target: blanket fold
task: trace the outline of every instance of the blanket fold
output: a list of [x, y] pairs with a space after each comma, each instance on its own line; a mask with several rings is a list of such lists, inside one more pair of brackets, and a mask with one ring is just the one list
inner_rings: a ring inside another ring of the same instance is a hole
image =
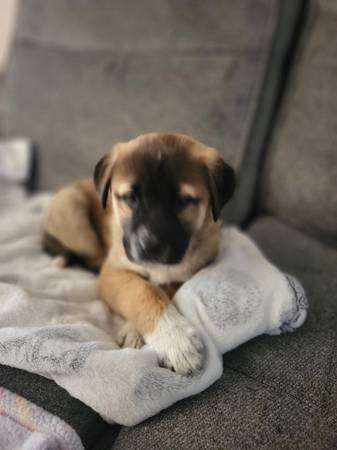
[[181, 313], [197, 327], [205, 343], [204, 367], [192, 376], [183, 377], [159, 366], [156, 354], [149, 346], [140, 350], [119, 348], [115, 342], [111, 315], [105, 304], [97, 298], [94, 275], [79, 269], [57, 267], [54, 260], [41, 251], [41, 234], [45, 212], [50, 199], [50, 195], [41, 195], [28, 199], [23, 198], [2, 208], [0, 214], [0, 363], [33, 372], [52, 379], [74, 396], [98, 412], [105, 420], [133, 426], [179, 400], [204, 390], [222, 375], [222, 354], [262, 333], [274, 334], [291, 331], [301, 326], [306, 317], [308, 304], [300, 283], [291, 276], [283, 274], [265, 258], [250, 238], [235, 228], [224, 229], [219, 256], [215, 262], [197, 274], [180, 288], [174, 300]]

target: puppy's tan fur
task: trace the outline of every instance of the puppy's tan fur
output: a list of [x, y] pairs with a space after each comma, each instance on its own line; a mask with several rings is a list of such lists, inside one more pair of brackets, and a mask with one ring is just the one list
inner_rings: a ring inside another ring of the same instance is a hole
[[[126, 143], [117, 144], [112, 151], [101, 160], [96, 169], [96, 188], [92, 180], [81, 180], [59, 191], [52, 200], [47, 221], [44, 243], [47, 250], [54, 254], [61, 254], [66, 258], [75, 257], [89, 268], [100, 271], [98, 282], [98, 288], [100, 295], [114, 311], [131, 323], [144, 339], [155, 347], [166, 365], [181, 373], [186, 373], [199, 367], [201, 363], [200, 351], [201, 345], [195, 332], [173, 308], [170, 301], [179, 285], [215, 258], [218, 250], [221, 220], [213, 221], [210, 187], [200, 169], [201, 166], [206, 167], [211, 174], [217, 167], [220, 157], [218, 152], [185, 135], [179, 135], [154, 133], [140, 136]], [[179, 175], [181, 195], [197, 196], [200, 201], [187, 207], [180, 213], [185, 222], [189, 223], [193, 231], [189, 246], [185, 255], [179, 264], [171, 265], [149, 264], [149, 263], [137, 264], [127, 258], [122, 242], [123, 234], [122, 226], [132, 213], [129, 207], [120, 199], [137, 178], [143, 160], [137, 156], [144, 148], [151, 149], [178, 147], [183, 147], [187, 163]], [[101, 200], [107, 208], [102, 209]]]

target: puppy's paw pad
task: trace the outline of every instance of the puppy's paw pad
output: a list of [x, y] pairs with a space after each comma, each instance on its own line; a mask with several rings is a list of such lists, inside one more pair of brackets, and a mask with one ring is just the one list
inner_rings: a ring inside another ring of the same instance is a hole
[[172, 348], [165, 350], [159, 349], [154, 345], [152, 346], [156, 349], [160, 359], [160, 365], [167, 368], [172, 370], [181, 375], [189, 375], [201, 369], [203, 360], [203, 356], [201, 352], [202, 345], [198, 344], [198, 348], [189, 341], [184, 344], [181, 338], [178, 344], [178, 346], [172, 342]]
[[187, 334], [185, 335], [180, 334], [177, 339], [172, 346], [169, 357], [174, 370], [178, 373], [183, 375], [187, 375], [198, 370], [202, 367], [202, 356], [203, 344], [201, 340], [194, 332], [195, 331], [188, 330]]
[[137, 330], [130, 325], [131, 324], [126, 323], [121, 329], [118, 334], [117, 337], [117, 344], [122, 348], [132, 348], [139, 349], [144, 345], [144, 341], [142, 337], [137, 331]]

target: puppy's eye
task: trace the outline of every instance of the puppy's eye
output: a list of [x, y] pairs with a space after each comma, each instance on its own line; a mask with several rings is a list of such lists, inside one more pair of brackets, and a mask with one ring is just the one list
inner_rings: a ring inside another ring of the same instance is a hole
[[177, 206], [179, 210], [184, 209], [191, 205], [195, 205], [199, 203], [200, 199], [196, 197], [188, 196], [183, 196], [181, 197], [178, 198]]
[[135, 207], [138, 201], [138, 198], [135, 192], [131, 191], [121, 195], [120, 194], [116, 194], [117, 199], [123, 202], [129, 206], [131, 208]]

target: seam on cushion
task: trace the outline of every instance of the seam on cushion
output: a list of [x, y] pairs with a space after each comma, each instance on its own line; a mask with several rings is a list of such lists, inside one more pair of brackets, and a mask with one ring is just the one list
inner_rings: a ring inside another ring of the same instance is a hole
[[[148, 49], [122, 50], [111, 49], [85, 48], [79, 49], [56, 44], [38, 42], [32, 39], [18, 36], [14, 39], [12, 47], [19, 46], [24, 47], [28, 47], [63, 53], [76, 54], [100, 54], [133, 56], [134, 55], [164, 55], [188, 55], [195, 56], [208, 54], [221, 55], [221, 56], [225, 55], [251, 53], [255, 52], [261, 48], [259, 45], [252, 45], [248, 47], [241, 48], [216, 46], [204, 47], [179, 48], [171, 47], [146, 50]], [[262, 48], [260, 53], [263, 53]]]
[[[244, 184], [237, 196], [235, 218], [244, 228], [256, 215], [258, 194], [260, 189], [258, 173], [261, 169], [272, 132], [276, 120], [288, 75], [290, 64], [292, 60], [292, 50], [297, 42], [296, 36], [300, 35], [304, 25], [307, 9], [311, 1], [299, 0], [284, 0], [280, 6], [274, 38], [270, 48], [269, 58], [263, 79], [254, 119], [251, 129], [251, 134], [248, 138], [239, 174]], [[251, 165], [255, 170], [251, 174]]]
[[[273, 5], [270, 1], [268, 14], [265, 21], [264, 27], [261, 27], [262, 31], [258, 40], [259, 44], [257, 48], [261, 49], [254, 80], [252, 80], [248, 103], [250, 104], [247, 109], [243, 120], [244, 126], [242, 127], [245, 131], [242, 136], [237, 147], [242, 149], [242, 154], [245, 153], [247, 143], [255, 115], [257, 111], [259, 95], [264, 83], [264, 76], [267, 69], [269, 55], [272, 48], [275, 34], [277, 30], [277, 18], [279, 17], [280, 9], [279, 4], [274, 2]], [[236, 166], [240, 172], [243, 159], [242, 155], [240, 157], [241, 161], [236, 161]], [[267, 37], [271, 29], [274, 29], [273, 34], [268, 41]], [[252, 101], [257, 98], [256, 102]], [[265, 43], [265, 45], [261, 45], [261, 43]], [[249, 124], [250, 122], [250, 126], [246, 126]]]
[[[250, 101], [249, 113], [247, 112], [248, 119], [247, 117], [246, 124], [249, 117], [250, 121], [250, 126], [245, 128], [246, 131], [241, 140], [242, 155], [240, 164], [238, 166], [238, 178], [242, 180], [245, 162], [247, 155], [250, 150], [250, 142], [252, 139], [252, 133], [254, 134], [256, 116], [261, 108], [261, 97], [262, 91], [266, 83], [266, 78], [270, 68], [270, 56], [275, 44], [280, 23], [280, 17], [282, 10], [282, 6], [278, 3], [274, 3], [274, 7], [276, 11], [274, 15], [270, 12], [275, 10], [270, 6], [269, 13], [270, 13], [266, 20], [269, 25], [265, 27], [265, 33], [261, 33], [259, 43], [264, 35], [264, 41], [268, 33], [270, 24], [272, 24], [274, 29], [273, 35], [265, 46], [265, 55], [261, 56], [258, 71], [260, 75], [258, 81], [255, 77], [255, 82], [250, 96], [252, 99], [252, 92], [254, 92], [255, 103]], [[239, 196], [237, 193], [238, 200], [235, 201], [236, 210], [235, 212], [234, 221], [240, 223], [247, 219], [246, 212], [251, 208], [245, 199], [245, 201], [241, 203], [245, 203], [244, 207], [240, 206], [241, 191], [245, 194], [244, 189], [240, 189], [240, 183], [239, 185]], [[257, 176], [257, 172], [254, 176], [254, 178]], [[251, 200], [247, 200], [250, 204]], [[245, 211], [242, 213], [242, 208]]]

